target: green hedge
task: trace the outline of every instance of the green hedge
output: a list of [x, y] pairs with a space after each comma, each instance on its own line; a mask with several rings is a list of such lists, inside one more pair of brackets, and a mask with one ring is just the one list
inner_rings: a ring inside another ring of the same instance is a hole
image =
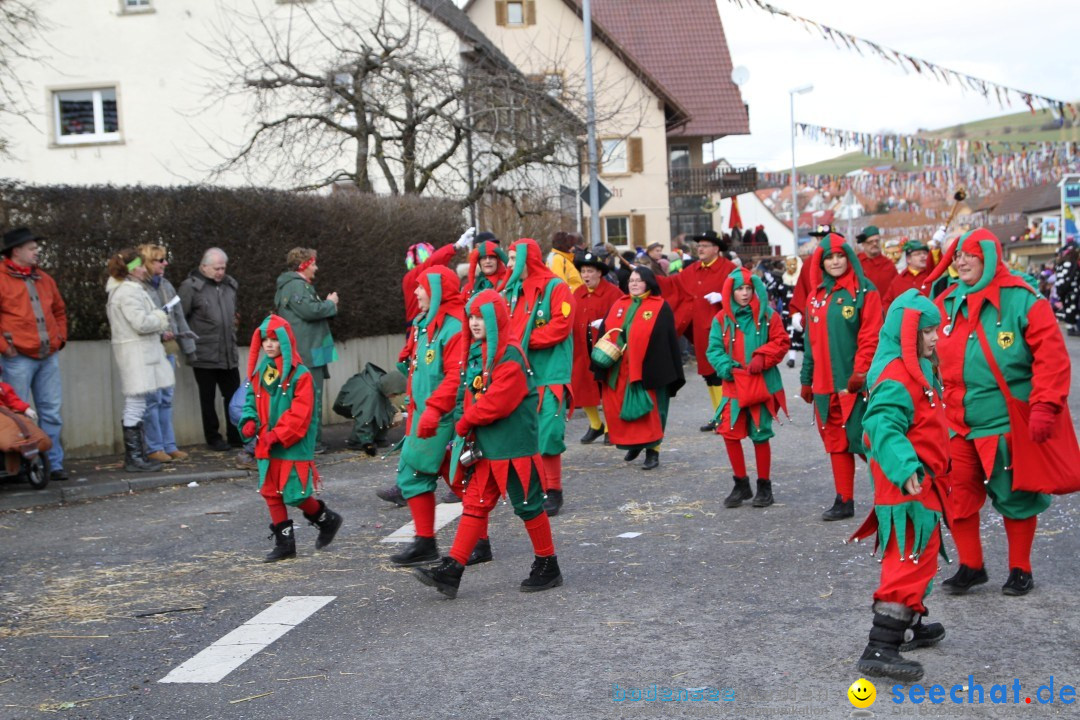
[[70, 339], [81, 340], [108, 339], [109, 333], [105, 310], [105, 266], [109, 256], [122, 247], [154, 242], [170, 249], [167, 277], [177, 288], [209, 247], [221, 247], [229, 256], [228, 273], [238, 281], [241, 325], [238, 337], [242, 345], [272, 306], [276, 278], [285, 268], [286, 252], [296, 245], [318, 249], [320, 270], [315, 283], [322, 296], [336, 289], [341, 298], [339, 315], [331, 322], [334, 335], [338, 340], [402, 332], [405, 324], [401, 286], [406, 248], [414, 242], [429, 242], [437, 247], [457, 239], [465, 225], [458, 203], [412, 196], [385, 197], [342, 192], [326, 196], [263, 189], [196, 187], [31, 186], [6, 181], [0, 184], [0, 222], [4, 230], [25, 225], [48, 239], [43, 245], [42, 265], [56, 280], [68, 306]]

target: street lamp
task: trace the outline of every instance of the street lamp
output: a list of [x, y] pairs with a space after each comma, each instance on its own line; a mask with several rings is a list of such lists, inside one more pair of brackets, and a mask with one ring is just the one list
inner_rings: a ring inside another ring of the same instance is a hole
[[791, 200], [793, 237], [795, 246], [796, 254], [798, 251], [798, 209], [796, 179], [795, 148], [795, 136], [794, 99], [795, 94], [804, 94], [813, 90], [813, 85], [809, 84], [790, 90], [789, 91], [791, 116], [791, 133], [792, 165], [791, 184], [792, 196]]

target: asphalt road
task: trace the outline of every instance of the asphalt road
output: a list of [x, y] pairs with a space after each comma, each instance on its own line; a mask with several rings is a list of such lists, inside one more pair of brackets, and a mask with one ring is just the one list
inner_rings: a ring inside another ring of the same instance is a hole
[[[829, 524], [818, 519], [833, 497], [827, 460], [805, 406], [795, 397], [795, 370], [783, 370], [793, 416], [774, 440], [774, 507], [723, 509], [732, 479], [720, 438], [697, 432], [707, 413], [707, 395], [696, 375], [676, 400], [657, 472], [626, 464], [616, 448], [578, 445], [585, 419], [571, 421], [565, 465], [566, 505], [552, 525], [566, 585], [544, 593], [522, 594], [516, 589], [532, 561], [527, 535], [508, 505], [494, 512], [491, 533], [496, 562], [466, 570], [458, 600], [447, 600], [386, 560], [398, 548], [378, 541], [408, 521], [408, 512], [376, 500], [372, 491], [392, 481], [395, 461], [332, 454], [323, 461], [324, 499], [347, 518], [333, 546], [316, 553], [313, 528], [298, 522], [299, 559], [267, 566], [259, 561], [269, 547], [266, 511], [251, 479], [158, 489], [130, 495], [0, 515], [0, 718], [424, 718], [851, 717], [847, 693], [870, 626], [870, 601], [879, 569], [867, 546], [842, 543], [869, 510], [870, 486], [861, 464], [854, 520]], [[999, 593], [1008, 571], [1001, 517], [984, 511], [983, 532], [990, 583], [961, 598], [934, 592], [927, 604], [949, 634], [939, 647], [912, 652], [927, 667], [922, 686], [944, 685], [945, 703], [894, 703], [893, 683], [878, 682], [875, 716], [1010, 717], [1025, 711], [1048, 717], [1076, 716], [1076, 706], [1062, 704], [1061, 688], [1080, 685], [1080, 620], [1076, 600], [1080, 593], [1080, 498], [1068, 495], [1041, 516], [1033, 556], [1036, 590], [1021, 599]], [[215, 684], [162, 684], [159, 679], [285, 596], [335, 596], [334, 600]], [[984, 704], [953, 704], [947, 691], [969, 677], [984, 688]], [[629, 701], [635, 691], [662, 696], [665, 688], [715, 700]], [[1018, 711], [1013, 697], [1040, 705], [1036, 691], [1053, 677], [1055, 703]], [[992, 704], [994, 684], [1007, 685], [1007, 704]], [[1069, 337], [1076, 387], [1080, 342]], [[455, 522], [439, 532], [440, 548], [448, 550]], [[1080, 393], [1073, 391], [1072, 413], [1080, 418]]]

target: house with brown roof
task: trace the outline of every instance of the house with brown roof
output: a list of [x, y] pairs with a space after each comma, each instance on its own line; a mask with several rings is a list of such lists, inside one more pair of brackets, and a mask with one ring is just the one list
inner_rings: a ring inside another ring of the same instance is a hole
[[[615, 244], [643, 246], [657, 241], [667, 244], [675, 235], [722, 228], [718, 200], [755, 189], [757, 172], [752, 168], [732, 168], [706, 160], [706, 146], [725, 135], [749, 133], [748, 110], [731, 78], [732, 64], [715, 0], [592, 0], [593, 58], [601, 181], [612, 193], [600, 211], [603, 239]], [[515, 65], [545, 84], [555, 96], [584, 95], [585, 79], [584, 27], [580, 0], [469, 0], [463, 8], [471, 20]], [[583, 178], [588, 179], [587, 165], [583, 164]]]

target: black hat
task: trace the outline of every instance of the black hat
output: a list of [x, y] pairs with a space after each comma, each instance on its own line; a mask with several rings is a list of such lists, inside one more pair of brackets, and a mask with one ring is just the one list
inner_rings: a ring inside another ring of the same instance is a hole
[[0, 252], [6, 252], [17, 247], [33, 241], [44, 240], [44, 238], [38, 236], [26, 227], [19, 228], [9, 231], [3, 235], [3, 245]]
[[478, 232], [474, 239], [474, 245], [486, 241], [494, 242], [497, 246], [499, 244], [499, 240], [493, 232], [488, 231]]
[[690, 238], [697, 243], [704, 242], [708, 242], [713, 244], [718, 247], [723, 247], [723, 241], [714, 230], [710, 230]]
[[574, 262], [575, 266], [580, 270], [584, 267], [589, 266], [594, 267], [602, 273], [608, 273], [611, 269], [604, 261], [601, 257], [591, 252], [584, 252], [586, 253], [576, 255]]
[[836, 232], [831, 225], [818, 225], [815, 229], [808, 233], [811, 237], [823, 238], [833, 234], [839, 235], [842, 239], [844, 236], [840, 233]]

